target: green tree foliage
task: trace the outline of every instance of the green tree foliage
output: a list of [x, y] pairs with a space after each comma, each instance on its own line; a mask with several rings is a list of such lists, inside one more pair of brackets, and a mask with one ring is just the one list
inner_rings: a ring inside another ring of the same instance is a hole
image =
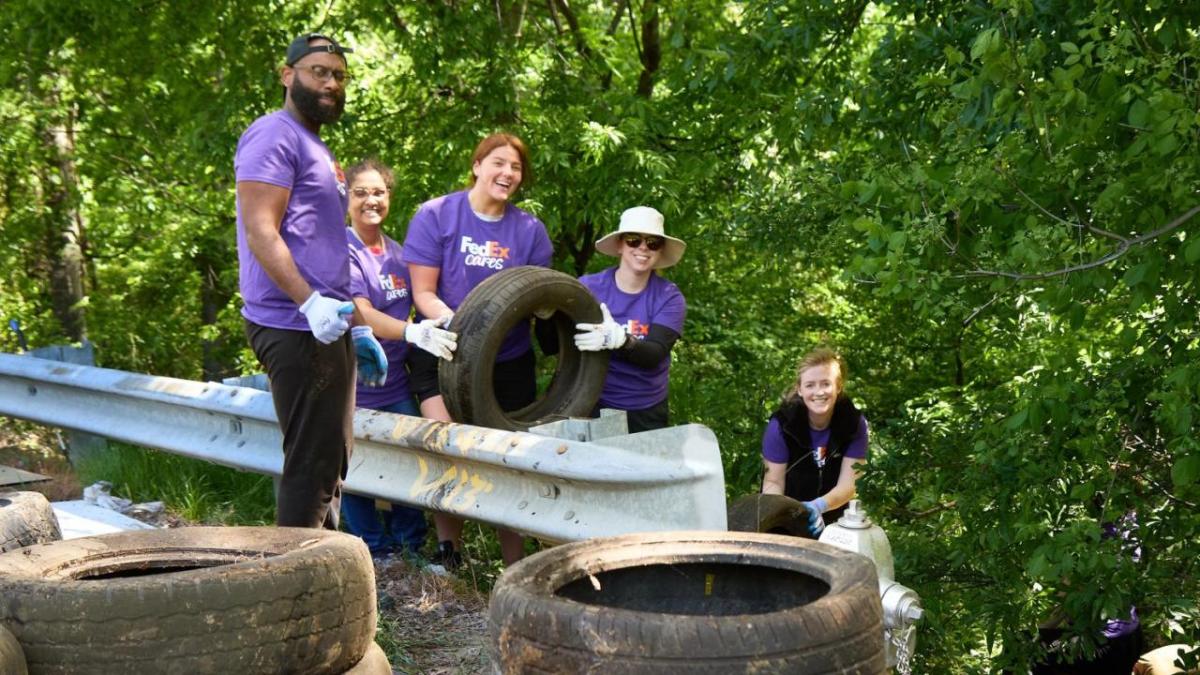
[[[672, 415], [712, 426], [721, 440], [731, 495], [756, 489], [760, 432], [802, 353], [819, 340], [841, 346], [851, 366], [850, 392], [868, 411], [875, 443], [861, 493], [892, 536], [901, 580], [918, 590], [931, 611], [921, 634], [917, 670], [946, 672], [1014, 666], [1036, 655], [1028, 634], [1058, 604], [1065, 608], [1086, 652], [1097, 624], [1137, 603], [1152, 641], [1199, 641], [1196, 573], [1200, 456], [1195, 439], [1198, 239], [1198, 4], [1157, 0], [1001, 0], [958, 2], [563, 0], [116, 3], [11, 0], [0, 5], [0, 24], [10, 48], [0, 62], [0, 267], [0, 314], [20, 318], [38, 345], [88, 335], [106, 366], [189, 377], [212, 377], [256, 367], [241, 338], [234, 246], [232, 155], [244, 126], [281, 103], [277, 71], [287, 40], [304, 30], [327, 29], [355, 47], [346, 117], [324, 135], [344, 164], [373, 154], [397, 167], [391, 231], [398, 239], [419, 202], [466, 184], [471, 149], [485, 132], [510, 128], [531, 142], [535, 178], [522, 197], [552, 230], [558, 269], [578, 274], [609, 264], [591, 246], [629, 205], [653, 204], [666, 213], [670, 230], [691, 244], [683, 264], [669, 272], [690, 300], [688, 322], [673, 365]], [[1100, 528], [1133, 512], [1144, 555], [1138, 563]], [[67, 283], [72, 243], [81, 253], [76, 296]]]

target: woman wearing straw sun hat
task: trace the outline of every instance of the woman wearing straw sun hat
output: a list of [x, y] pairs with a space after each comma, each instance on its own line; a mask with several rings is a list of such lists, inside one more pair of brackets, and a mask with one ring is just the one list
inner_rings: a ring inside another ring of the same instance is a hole
[[677, 264], [687, 247], [683, 241], [665, 234], [663, 215], [653, 207], [637, 206], [622, 212], [618, 229], [594, 243], [598, 252], [619, 258], [618, 265], [579, 279], [601, 303], [603, 319], [599, 324], [577, 323], [576, 346], [582, 351], [613, 350], [613, 355], [598, 407], [626, 410], [630, 433], [666, 427], [669, 421], [667, 393], [671, 349], [682, 334], [687, 304], [678, 286], [654, 272]]

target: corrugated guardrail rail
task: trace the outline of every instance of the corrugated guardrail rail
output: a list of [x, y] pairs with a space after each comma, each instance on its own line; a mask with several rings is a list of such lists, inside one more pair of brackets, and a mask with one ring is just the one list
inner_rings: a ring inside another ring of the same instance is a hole
[[[686, 425], [632, 435], [622, 434], [590, 440], [612, 426], [610, 417], [594, 421], [566, 420], [533, 430], [538, 433], [512, 432], [359, 409], [354, 420], [356, 444], [346, 485], [349, 492], [452, 513], [504, 526], [555, 542], [643, 531], [727, 529], [723, 473], [716, 436], [703, 425]], [[278, 476], [282, 467], [281, 439], [270, 394], [252, 389], [62, 363], [20, 355], [0, 354], [0, 414], [93, 434], [210, 461], [243, 470]]]

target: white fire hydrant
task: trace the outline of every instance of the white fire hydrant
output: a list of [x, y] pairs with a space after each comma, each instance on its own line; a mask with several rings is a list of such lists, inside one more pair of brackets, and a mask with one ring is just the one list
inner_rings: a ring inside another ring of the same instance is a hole
[[924, 615], [916, 592], [894, 581], [894, 563], [889, 541], [881, 528], [870, 521], [858, 500], [851, 500], [841, 519], [836, 523], [826, 527], [818, 541], [866, 556], [874, 562], [878, 573], [880, 592], [884, 618], [884, 635], [888, 665], [901, 673], [910, 673], [910, 659], [915, 647], [915, 623]]

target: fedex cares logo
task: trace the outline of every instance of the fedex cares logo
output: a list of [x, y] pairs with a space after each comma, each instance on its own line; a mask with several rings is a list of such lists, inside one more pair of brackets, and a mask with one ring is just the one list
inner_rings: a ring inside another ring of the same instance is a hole
[[624, 326], [627, 334], [636, 338], [641, 339], [648, 336], [649, 324], [643, 323], [636, 319], [629, 319]]
[[505, 262], [510, 256], [510, 248], [501, 246], [497, 241], [488, 241], [476, 244], [470, 236], [461, 237], [460, 252], [464, 254], [464, 265], [484, 267], [499, 270], [504, 268]]
[[389, 273], [387, 274], [379, 274], [378, 277], [381, 289], [385, 291], [386, 296], [386, 300], [402, 299], [409, 296], [409, 290], [406, 282], [402, 277]]

